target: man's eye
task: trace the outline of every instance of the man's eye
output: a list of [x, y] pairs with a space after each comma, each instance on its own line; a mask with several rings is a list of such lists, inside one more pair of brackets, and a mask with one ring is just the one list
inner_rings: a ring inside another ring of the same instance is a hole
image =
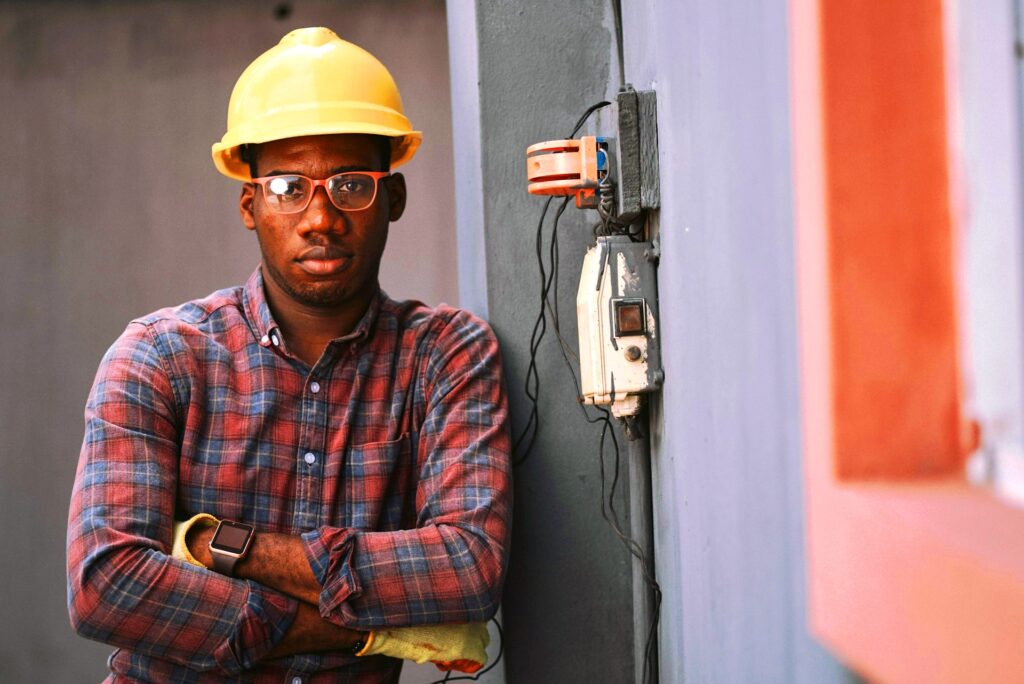
[[268, 185], [269, 191], [283, 200], [299, 198], [304, 194], [304, 190], [303, 185], [300, 179], [282, 178], [274, 178]]
[[341, 192], [347, 194], [356, 194], [364, 192], [367, 188], [367, 184], [365, 181], [358, 179], [348, 179], [341, 183], [338, 189]]

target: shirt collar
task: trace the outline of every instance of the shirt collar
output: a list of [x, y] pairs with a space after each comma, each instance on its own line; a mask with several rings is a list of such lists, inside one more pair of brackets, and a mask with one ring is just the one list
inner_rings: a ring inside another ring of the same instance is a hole
[[244, 310], [253, 330], [255, 336], [264, 347], [270, 345], [270, 335], [280, 335], [280, 331], [271, 313], [265, 297], [264, 285], [261, 267], [257, 267], [245, 283], [242, 294]]
[[[258, 266], [245, 283], [242, 294], [243, 307], [252, 327], [255, 336], [262, 346], [269, 346], [273, 343], [277, 346], [278, 342], [273, 342], [274, 336], [282, 337], [282, 333], [273, 317], [266, 299], [262, 271]], [[371, 333], [380, 311], [383, 292], [378, 286], [365, 313], [352, 331], [337, 340], [348, 342], [361, 342], [367, 339]]]
[[378, 317], [381, 306], [381, 300], [383, 293], [381, 289], [378, 285], [376, 290], [370, 301], [368, 308], [353, 330], [348, 334], [340, 338], [339, 341], [363, 342], [370, 336]]

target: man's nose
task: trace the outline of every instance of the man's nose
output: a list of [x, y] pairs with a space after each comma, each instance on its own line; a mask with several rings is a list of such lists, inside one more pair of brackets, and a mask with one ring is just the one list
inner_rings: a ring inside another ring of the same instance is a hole
[[326, 187], [315, 187], [310, 203], [305, 210], [301, 224], [305, 230], [319, 232], [340, 232], [345, 230], [346, 221], [343, 213], [335, 207], [328, 196]]

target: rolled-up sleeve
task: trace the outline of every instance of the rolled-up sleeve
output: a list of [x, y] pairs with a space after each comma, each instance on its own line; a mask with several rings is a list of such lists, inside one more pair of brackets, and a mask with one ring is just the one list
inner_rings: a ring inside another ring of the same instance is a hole
[[133, 323], [104, 356], [86, 406], [86, 431], [71, 499], [67, 543], [67, 600], [72, 625], [81, 636], [185, 665], [195, 670], [211, 670], [234, 676], [255, 664], [283, 637], [297, 611], [297, 601], [254, 583], [233, 580], [169, 557], [178, 477], [180, 413], [173, 383], [162, 358], [159, 342], [146, 325]]
[[442, 325], [428, 345], [430, 356], [422, 366], [420, 382], [425, 398], [424, 420], [418, 434], [416, 460], [418, 478], [415, 490], [416, 525], [412, 529], [378, 532], [324, 526], [302, 535], [310, 565], [323, 586], [320, 602], [321, 615], [333, 622], [355, 628], [483, 621], [492, 617], [499, 604], [507, 562], [511, 522], [511, 484], [507, 402], [497, 341], [487, 324], [465, 312], [457, 312]]

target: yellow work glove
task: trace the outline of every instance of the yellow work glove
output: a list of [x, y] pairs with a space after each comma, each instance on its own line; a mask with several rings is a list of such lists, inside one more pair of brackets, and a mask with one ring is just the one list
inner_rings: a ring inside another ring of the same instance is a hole
[[[470, 623], [466, 624], [438, 625], [387, 629], [371, 631], [366, 645], [357, 655], [381, 655], [410, 660], [420, 663], [430, 661], [443, 671], [457, 670], [472, 673], [482, 668], [487, 659], [486, 648], [490, 640], [486, 623]], [[215, 526], [220, 522], [214, 516], [204, 513], [200, 513], [185, 521], [175, 521], [172, 557], [206, 568], [188, 550], [186, 539], [189, 531], [194, 525]]]
[[476, 623], [422, 626], [413, 627], [380, 629], [371, 632], [366, 645], [357, 656], [381, 655], [410, 660], [420, 663], [430, 661], [443, 671], [458, 670], [464, 672], [473, 673], [482, 668], [487, 659], [486, 648], [490, 640], [486, 623]]
[[171, 557], [179, 559], [204, 568], [206, 567], [192, 556], [188, 549], [186, 541], [186, 537], [189, 530], [192, 526], [197, 524], [209, 527], [215, 526], [219, 524], [219, 520], [213, 516], [205, 513], [200, 513], [185, 521], [176, 521], [173, 528], [174, 534], [174, 539]]

